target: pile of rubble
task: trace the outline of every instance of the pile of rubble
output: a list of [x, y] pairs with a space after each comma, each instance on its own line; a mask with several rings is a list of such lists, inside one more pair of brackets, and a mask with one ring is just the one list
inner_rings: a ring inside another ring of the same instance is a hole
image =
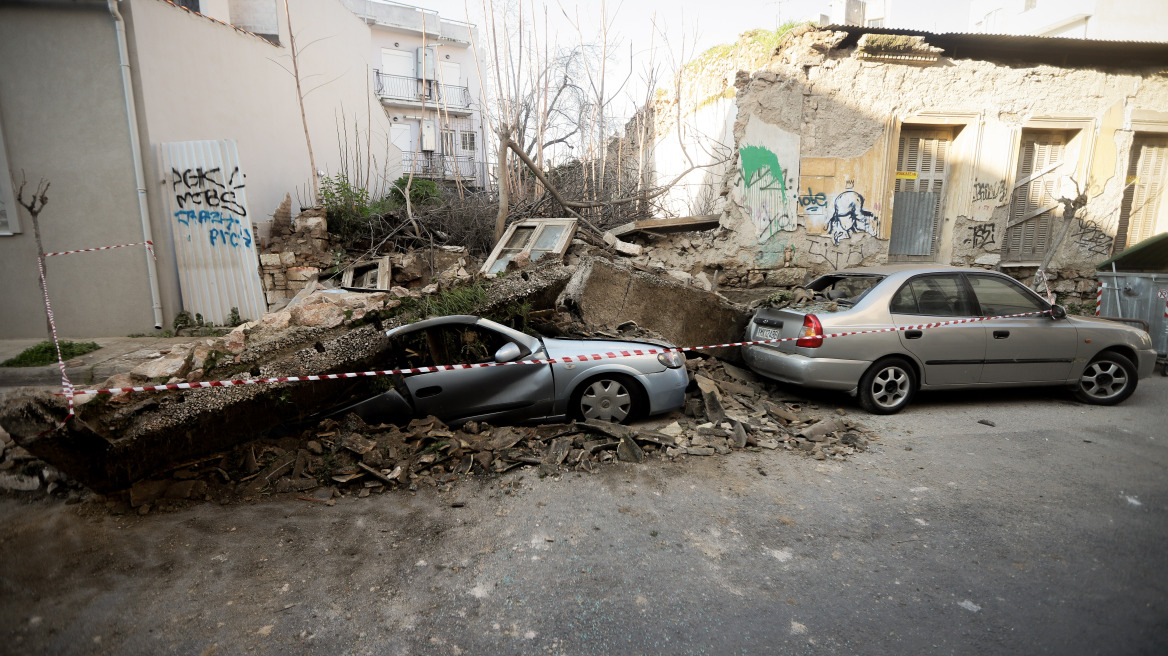
[[[782, 450], [820, 460], [842, 460], [865, 449], [876, 438], [839, 416], [822, 416], [817, 407], [789, 399], [780, 400], [750, 372], [714, 359], [692, 359], [687, 362], [695, 383], [682, 415], [662, 427], [627, 426], [595, 421], [533, 426], [492, 426], [470, 422], [454, 430], [435, 418], [416, 419], [403, 427], [387, 424], [370, 426], [354, 415], [323, 421], [292, 436], [257, 440], [177, 468], [164, 477], [138, 481], [125, 493], [109, 498], [110, 508], [146, 514], [153, 509], [168, 510], [199, 500], [224, 504], [255, 500], [271, 494], [292, 494], [304, 500], [331, 504], [341, 496], [366, 497], [394, 490], [416, 491], [422, 485], [449, 491], [456, 482], [469, 476], [498, 475], [517, 468], [535, 469], [542, 476], [569, 472], [596, 472], [604, 463], [683, 459], [687, 457], [725, 455], [738, 451]], [[0, 468], [0, 487], [18, 491], [43, 491], [76, 501], [81, 487], [16, 445], [5, 442], [5, 458]]]

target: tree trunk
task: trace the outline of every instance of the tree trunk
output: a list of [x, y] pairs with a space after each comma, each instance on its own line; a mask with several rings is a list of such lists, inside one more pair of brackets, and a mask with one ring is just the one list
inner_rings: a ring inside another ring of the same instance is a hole
[[501, 123], [498, 132], [497, 175], [499, 205], [495, 224], [494, 241], [498, 242], [502, 237], [506, 226], [506, 221], [509, 209], [510, 194], [507, 176], [508, 168], [507, 164], [508, 154], [508, 145], [510, 141], [510, 127]]

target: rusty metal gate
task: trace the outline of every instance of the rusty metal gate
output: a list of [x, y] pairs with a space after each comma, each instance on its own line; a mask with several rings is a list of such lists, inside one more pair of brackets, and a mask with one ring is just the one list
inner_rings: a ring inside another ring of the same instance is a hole
[[172, 234], [184, 310], [221, 326], [227, 322], [232, 308], [237, 308], [242, 319], [257, 319], [267, 310], [259, 274], [256, 238], [247, 207], [245, 178], [234, 139], [162, 143], [159, 148], [167, 199], [166, 221]]

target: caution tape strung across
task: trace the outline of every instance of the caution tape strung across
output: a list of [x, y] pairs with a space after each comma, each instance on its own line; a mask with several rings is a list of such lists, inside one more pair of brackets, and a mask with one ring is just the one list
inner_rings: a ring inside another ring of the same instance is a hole
[[[591, 361], [677, 352], [687, 352], [739, 346], [747, 346], [797, 341], [799, 337], [791, 337], [701, 346], [641, 349], [499, 363], [462, 364], [331, 374], [180, 383], [77, 391], [73, 394], [107, 394], [239, 386], [260, 384], [348, 379], [366, 377], [413, 374], [505, 366], [551, 364]], [[966, 324], [998, 319], [1047, 315], [1050, 311], [1043, 311], [988, 317], [978, 317], [887, 328], [824, 334], [825, 339], [867, 334], [929, 329], [952, 325]]]
[[48, 293], [45, 272], [42, 258], [37, 258], [39, 277], [46, 307], [46, 313], [58, 359], [62, 380], [62, 394], [67, 398], [68, 412], [62, 424], [74, 415], [74, 388], [66, 373], [66, 366], [62, 356], [53, 313]]
[[152, 258], [156, 257], [153, 250], [153, 245], [152, 241], [134, 243], [100, 247], [68, 251], [45, 253], [43, 257], [46, 257], [91, 252], [109, 250], [113, 249], [140, 245], [144, 245]]

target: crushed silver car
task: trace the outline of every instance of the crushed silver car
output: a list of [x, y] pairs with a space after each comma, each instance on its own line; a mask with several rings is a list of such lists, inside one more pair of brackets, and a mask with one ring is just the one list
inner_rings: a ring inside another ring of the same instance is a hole
[[[645, 416], [670, 411], [683, 405], [689, 380], [683, 353], [671, 352], [548, 364], [526, 364], [421, 372], [392, 376], [392, 388], [329, 412], [328, 417], [354, 412], [368, 422], [395, 422], [415, 416], [433, 415], [454, 426], [469, 421], [486, 421], [494, 424], [571, 419], [595, 419], [621, 423]], [[672, 348], [671, 344], [627, 341], [555, 339], [535, 337], [477, 316], [459, 315], [424, 320], [388, 331], [388, 357], [379, 369], [412, 369], [460, 364], [507, 363], [638, 350]]]
[[[791, 338], [798, 340], [743, 347], [743, 358], [755, 372], [785, 383], [856, 393], [863, 408], [876, 414], [893, 414], [907, 406], [918, 390], [986, 386], [1068, 386], [1081, 402], [1104, 405], [1120, 403], [1135, 391], [1138, 379], [1152, 374], [1156, 356], [1149, 336], [1144, 330], [1092, 317], [1071, 317], [1007, 275], [981, 269], [928, 265], [892, 265], [841, 270], [816, 279], [806, 288], [812, 298], [800, 307], [760, 308], [747, 328], [746, 341]], [[927, 328], [918, 325], [973, 318], [986, 320]], [[837, 332], [885, 331], [824, 338]], [[1005, 315], [1030, 314], [1023, 317], [999, 318]]]

